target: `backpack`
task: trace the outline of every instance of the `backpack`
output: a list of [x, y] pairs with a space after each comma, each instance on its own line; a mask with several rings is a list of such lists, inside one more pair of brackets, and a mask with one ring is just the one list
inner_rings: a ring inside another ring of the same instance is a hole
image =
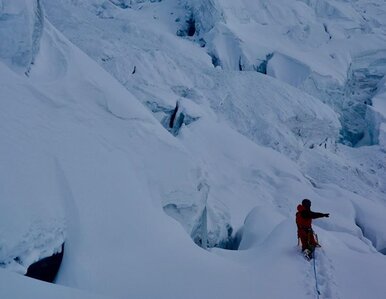
[[302, 217], [301, 214], [305, 209], [300, 203], [297, 207], [296, 219], [296, 223], [298, 228], [298, 231], [304, 229], [302, 230], [307, 230], [311, 229], [311, 224], [312, 220], [310, 217], [309, 219], [305, 218]]

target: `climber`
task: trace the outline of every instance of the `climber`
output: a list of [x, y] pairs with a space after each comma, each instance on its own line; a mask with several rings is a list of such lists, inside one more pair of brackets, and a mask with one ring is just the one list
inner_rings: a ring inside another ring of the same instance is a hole
[[312, 227], [312, 219], [324, 217], [329, 217], [329, 213], [326, 214], [322, 213], [314, 212], [310, 210], [311, 206], [311, 201], [308, 199], [304, 199], [301, 204], [299, 204], [297, 208], [298, 212], [296, 214], [296, 222], [298, 230], [298, 239], [300, 239], [302, 246], [302, 251], [307, 259], [311, 259], [314, 251], [315, 247], [321, 247], [315, 238], [314, 233]]

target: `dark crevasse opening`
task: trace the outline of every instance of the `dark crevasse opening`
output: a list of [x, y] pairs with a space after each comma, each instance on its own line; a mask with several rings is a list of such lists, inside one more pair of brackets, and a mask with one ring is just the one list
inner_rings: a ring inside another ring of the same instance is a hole
[[[237, 236], [230, 236], [229, 238], [225, 239], [220, 242], [213, 245], [209, 244], [207, 244], [205, 248], [219, 248], [227, 250], [238, 250], [240, 242], [241, 241], [235, 237]], [[204, 248], [203, 241], [203, 240], [200, 235], [195, 235], [194, 238], [192, 236], [193, 241], [200, 247]]]
[[167, 129], [172, 135], [177, 136], [183, 126], [187, 126], [195, 121], [199, 119], [199, 117], [195, 117], [190, 115], [183, 109], [177, 100], [175, 108], [164, 107], [154, 102], [147, 102], [146, 104], [153, 113], [158, 116], [163, 127]]
[[169, 132], [175, 136], [177, 136], [183, 126], [184, 125], [188, 125], [197, 120], [198, 119], [197, 117], [193, 117], [187, 114], [184, 110], [180, 108], [180, 106], [179, 102], [177, 102], [175, 107], [164, 120], [162, 123], [163, 123], [166, 128], [165, 123], [169, 123], [168, 124], [167, 128]]
[[347, 83], [345, 94], [345, 98], [343, 102], [341, 120], [342, 125], [341, 136], [341, 142], [350, 146], [357, 146], [362, 141], [363, 145], [371, 145], [375, 143], [375, 140], [369, 139], [365, 141], [364, 139], [368, 133], [368, 122], [366, 118], [368, 107], [372, 105], [372, 99], [377, 90], [377, 86], [383, 77], [382, 75], [371, 74], [368, 69], [359, 69], [351, 72], [350, 76]]
[[130, 2], [127, 0], [108, 0], [116, 6], [122, 8], [122, 9], [126, 9], [130, 7], [129, 4]]
[[187, 24], [187, 35], [190, 36], [194, 36], [196, 32], [196, 22], [192, 13], [190, 17], [186, 22]]
[[375, 233], [368, 230], [364, 224], [357, 218], [355, 221], [356, 226], [361, 230], [363, 237], [370, 241], [374, 248], [376, 248], [378, 252], [379, 252], [384, 255], [386, 255], [386, 248], [382, 248], [380, 249], [376, 247], [377, 242], [377, 238]]
[[217, 217], [222, 211], [214, 211], [205, 207], [202, 211], [198, 213], [199, 208], [195, 205], [184, 205], [180, 206], [177, 204], [171, 204], [164, 206], [165, 213], [179, 222], [185, 229], [195, 244], [204, 249], [212, 248], [237, 249], [238, 247], [232, 234], [233, 230], [232, 226], [226, 221], [220, 217]]
[[242, 59], [241, 55], [239, 58], [239, 62], [238, 65], [239, 71], [243, 71], [244, 67], [242, 60]]
[[220, 66], [221, 68], [221, 62], [218, 56], [213, 53], [208, 53], [211, 58], [212, 65], [215, 67], [216, 67]]
[[29, 277], [48, 282], [54, 282], [58, 272], [63, 258], [64, 250], [64, 242], [61, 247], [61, 251], [49, 257], [44, 258], [34, 263], [29, 266], [26, 274], [25, 275]]
[[263, 74], [267, 74], [267, 67], [269, 60], [273, 57], [273, 53], [268, 53], [270, 54], [267, 54], [265, 59], [261, 61], [261, 63], [254, 67], [256, 71]]
[[323, 23], [323, 27], [326, 34], [328, 34], [330, 41], [332, 38], [332, 36], [330, 32], [329, 31], [328, 27], [326, 23]]
[[242, 229], [241, 229], [234, 234], [231, 234], [224, 244], [223, 249], [232, 250], [238, 250], [241, 242], [242, 236]]
[[228, 222], [225, 225], [226, 234], [223, 234], [222, 237], [217, 236], [207, 228], [207, 220], [203, 217], [207, 217], [207, 213], [204, 211], [197, 224], [191, 233], [191, 237], [194, 242], [199, 246], [205, 249], [208, 248], [219, 248], [229, 250], [238, 250], [242, 237], [242, 230], [240, 230], [235, 233], [233, 228]]
[[234, 231], [230, 219], [230, 214], [227, 207], [219, 201], [212, 199], [210, 203], [208, 202], [210, 187], [206, 182], [200, 182], [197, 187], [197, 189], [201, 197], [201, 202], [188, 202], [182, 199], [180, 204], [178, 200], [172, 200], [175, 202], [167, 204], [163, 207], [166, 214], [178, 221], [189, 235], [194, 243], [203, 249], [214, 248], [219, 248], [233, 250], [237, 250], [238, 248], [240, 238], [240, 234], [233, 235]]
[[197, 30], [196, 25], [196, 21], [193, 13], [190, 13], [180, 29], [178, 30], [177, 31], [177, 36], [186, 37], [186, 36], [191, 37], [192, 37], [196, 34]]
[[173, 129], [174, 125], [175, 127], [176, 117], [178, 112], [179, 106], [178, 102], [177, 101], [176, 106], [173, 111], [170, 117], [169, 124], [169, 129]]
[[208, 248], [219, 248], [231, 250], [238, 250], [238, 245], [233, 235], [232, 236], [233, 230], [232, 225], [228, 224], [226, 226], [227, 235], [222, 238], [219, 238], [210, 231], [207, 230], [205, 219], [201, 219], [200, 221], [191, 233], [191, 237], [194, 242], [199, 246], [205, 249]]

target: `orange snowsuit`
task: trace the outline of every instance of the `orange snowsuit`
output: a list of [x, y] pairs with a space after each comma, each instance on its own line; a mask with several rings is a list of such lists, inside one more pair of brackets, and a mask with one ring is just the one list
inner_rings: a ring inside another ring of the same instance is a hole
[[313, 212], [308, 208], [300, 204], [297, 207], [296, 220], [298, 237], [301, 241], [302, 247], [302, 252], [306, 249], [313, 251], [316, 246], [319, 246], [318, 242], [315, 239], [314, 234], [312, 228], [312, 219], [320, 218], [326, 215], [322, 213]]

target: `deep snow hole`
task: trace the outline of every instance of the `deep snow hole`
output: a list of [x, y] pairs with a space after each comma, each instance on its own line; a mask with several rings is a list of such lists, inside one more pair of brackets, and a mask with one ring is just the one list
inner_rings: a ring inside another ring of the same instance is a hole
[[193, 37], [196, 33], [197, 29], [196, 28], [196, 22], [194, 14], [191, 12], [188, 16], [183, 25], [181, 29], [177, 30], [177, 36], [184, 37], [188, 36], [189, 37]]
[[200, 118], [189, 114], [182, 106], [181, 108], [181, 104], [177, 101], [175, 107], [169, 107], [163, 106], [155, 102], [149, 101], [145, 103], [147, 106], [161, 123], [165, 129], [166, 129], [174, 136], [178, 136], [179, 133], [183, 126], [187, 126], [195, 121], [196, 121]]
[[210, 198], [210, 186], [204, 178], [197, 186], [197, 195], [202, 198], [198, 201], [187, 198], [173, 198], [169, 204], [167, 204], [163, 207], [166, 214], [178, 221], [196, 244], [204, 249], [218, 247], [216, 248], [231, 249], [238, 249], [237, 239], [233, 236], [233, 229], [231, 225], [230, 213], [228, 208], [220, 202]]
[[44, 258], [34, 263], [29, 266], [26, 274], [25, 275], [29, 277], [48, 282], [54, 282], [58, 272], [63, 258], [64, 252], [64, 244], [63, 242], [60, 252], [56, 253], [51, 256]]
[[237, 250], [240, 243], [240, 234], [233, 235], [233, 228], [226, 220], [225, 222], [221, 211], [214, 211], [213, 209], [205, 207], [200, 211], [199, 207], [195, 205], [187, 206], [185, 205], [169, 204], [164, 207], [165, 213], [179, 222], [185, 229], [195, 244], [205, 249], [210, 248], [219, 248], [231, 250]]

